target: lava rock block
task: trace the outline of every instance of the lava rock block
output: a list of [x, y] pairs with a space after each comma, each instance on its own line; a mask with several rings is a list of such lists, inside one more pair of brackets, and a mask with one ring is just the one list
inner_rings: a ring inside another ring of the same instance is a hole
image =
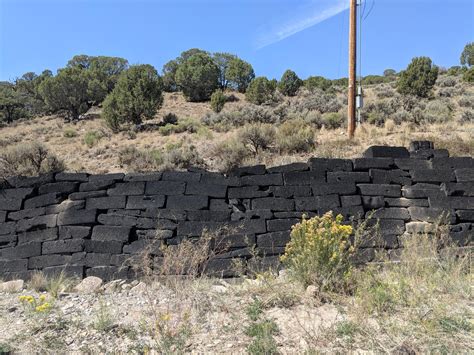
[[293, 163], [280, 166], [272, 167], [267, 169], [268, 173], [272, 174], [273, 173], [283, 173], [299, 171], [305, 171], [309, 170], [309, 165], [306, 163], [300, 163], [296, 162], [298, 163]]
[[58, 193], [70, 193], [75, 192], [78, 186], [78, 183], [74, 182], [57, 182], [53, 183], [50, 183], [42, 185], [39, 187], [38, 192], [39, 194]]
[[454, 211], [435, 208], [419, 207], [410, 207], [408, 208], [412, 221], [433, 222], [431, 223], [438, 222], [445, 222], [443, 221], [451, 222], [455, 222], [455, 216]]
[[21, 220], [17, 222], [16, 230], [19, 232], [27, 231], [32, 229], [45, 228], [51, 228], [57, 226], [57, 214], [47, 215], [34, 217], [30, 219]]
[[463, 169], [457, 169], [455, 170], [456, 180], [459, 182], [474, 182], [474, 168], [465, 168]]
[[300, 222], [300, 219], [293, 218], [290, 218], [286, 219], [278, 219], [268, 220], [267, 223], [267, 232], [284, 231], [289, 231], [293, 225], [294, 225]]
[[[241, 178], [241, 185], [244, 186], [251, 186], [255, 185], [259, 186], [282, 185], [283, 185], [283, 178], [281, 173], [272, 173], [274, 174], [257, 175], [253, 175], [245, 176]], [[220, 196], [214, 196], [217, 197], [222, 197]]]
[[323, 208], [331, 208], [340, 207], [339, 195], [333, 195], [319, 196], [304, 198], [295, 198], [296, 211], [316, 211]]
[[90, 236], [91, 227], [87, 226], [60, 226], [59, 229], [59, 239], [73, 239], [75, 238], [84, 239]]
[[355, 194], [357, 190], [354, 182], [341, 183], [337, 182], [338, 183], [314, 183], [311, 185], [312, 191], [314, 196], [337, 194], [346, 195]]
[[93, 224], [96, 222], [97, 210], [93, 209], [88, 210], [69, 210], [58, 214], [57, 223], [58, 226], [71, 225], [82, 225]]
[[235, 176], [240, 177], [248, 175], [262, 175], [266, 173], [266, 170], [265, 165], [256, 165], [254, 166], [249, 166], [236, 168], [231, 171], [229, 175], [231, 176]]
[[328, 172], [327, 175], [327, 179], [328, 183], [355, 183], [370, 182], [370, 177], [368, 173], [366, 172]]
[[347, 196], [341, 196], [340, 198], [341, 202], [341, 206], [343, 207], [358, 206], [362, 205], [362, 201], [361, 196], [357, 195], [349, 195]]
[[86, 182], [90, 179], [89, 178], [88, 174], [84, 173], [57, 173], [55, 176], [55, 181], [60, 182], [64, 181], [77, 182]]
[[197, 195], [213, 197], [220, 198], [225, 198], [227, 193], [227, 185], [221, 185], [211, 184], [199, 182], [187, 182], [185, 193], [188, 195]]
[[167, 197], [167, 201], [166, 206], [169, 209], [174, 209], [187, 211], [191, 210], [195, 210], [206, 209], [209, 203], [209, 199], [207, 196], [179, 195], [173, 195]]
[[311, 170], [315, 170], [327, 172], [327, 171], [331, 172], [340, 171], [353, 171], [353, 164], [351, 160], [345, 159], [338, 159], [316, 158], [309, 158], [308, 164]]
[[111, 188], [107, 190], [107, 194], [110, 196], [136, 195], [143, 195], [145, 190], [145, 183], [143, 182], [128, 182], [124, 183], [117, 183], [114, 188]]
[[61, 201], [60, 200], [60, 195], [56, 193], [50, 193], [42, 195], [35, 197], [30, 198], [24, 201], [24, 208], [27, 209], [35, 208], [45, 206], [56, 204]]
[[301, 171], [284, 173], [283, 176], [285, 185], [309, 185], [315, 182], [326, 182], [326, 171]]
[[231, 199], [252, 198], [265, 197], [269, 195], [269, 191], [261, 191], [258, 186], [250, 186], [246, 187], [243, 187], [229, 188], [228, 194], [228, 198]]
[[120, 209], [125, 208], [126, 204], [126, 196], [109, 196], [111, 197], [106, 197], [88, 198], [86, 201], [86, 209], [102, 209], [100, 210], [109, 209]]
[[184, 194], [185, 190], [185, 182], [169, 181], [153, 181], [151, 182], [147, 182], [146, 185], [145, 194], [150, 195], [175, 195]]
[[424, 170], [416, 169], [411, 172], [413, 182], [418, 182], [426, 183], [435, 182], [451, 182], [456, 181], [456, 177], [453, 170], [442, 170], [438, 169]]
[[161, 172], [154, 172], [152, 173], [132, 173], [126, 174], [123, 180], [125, 182], [136, 182], [141, 181], [145, 182], [152, 181], [157, 181], [161, 180], [162, 174]]
[[409, 158], [410, 156], [409, 151], [404, 147], [377, 146], [370, 146], [362, 155], [366, 158]]
[[112, 173], [108, 174], [103, 174], [93, 175], [89, 176], [89, 182], [104, 181], [122, 181], [125, 175], [126, 174], [120, 173]]
[[269, 190], [269, 191], [273, 196], [278, 197], [288, 198], [297, 197], [306, 197], [311, 196], [311, 187], [309, 186], [271, 186]]
[[356, 184], [359, 190], [362, 195], [371, 196], [375, 196], [396, 197], [401, 197], [401, 185], [379, 184]]
[[31, 242], [22, 244], [15, 247], [0, 249], [0, 259], [5, 259], [10, 260], [27, 258], [41, 255], [41, 242]]
[[382, 208], [378, 209], [373, 212], [368, 212], [366, 213], [366, 217], [372, 216], [370, 217], [372, 218], [379, 219], [398, 219], [406, 221], [409, 221], [411, 217], [409, 211], [405, 208], [400, 208], [395, 207], [391, 208]]
[[126, 209], [137, 209], [142, 210], [140, 209], [156, 208], [160, 208], [164, 207], [165, 203], [165, 196], [161, 195], [145, 195], [143, 196], [129, 196], [127, 199]]
[[273, 197], [273, 198], [270, 197], [266, 198], [259, 198], [252, 200], [252, 209], [257, 210], [285, 211], [290, 211], [294, 209], [294, 201], [289, 199], [279, 198]]
[[122, 253], [124, 243], [120, 241], [112, 240], [105, 241], [101, 240], [85, 240], [84, 243], [85, 247], [85, 251], [89, 253], [105, 253], [118, 254]]
[[102, 180], [92, 181], [85, 183], [80, 184], [79, 189], [80, 192], [88, 192], [107, 189], [113, 185], [114, 185], [115, 181], [113, 179], [109, 180]]
[[18, 244], [22, 244], [34, 241], [45, 241], [58, 239], [58, 228], [47, 228], [49, 229], [37, 230], [18, 234]]
[[42, 254], [66, 254], [79, 252], [84, 250], [84, 240], [80, 239], [65, 239], [67, 240], [47, 241], [43, 242], [42, 247]]
[[389, 169], [393, 167], [394, 163], [394, 159], [392, 158], [357, 158], [353, 160], [354, 168], [355, 171], [367, 171], [370, 169]]
[[128, 242], [130, 233], [130, 227], [116, 226], [95, 226], [93, 228], [91, 240], [111, 241], [115, 241]]
[[258, 235], [257, 238], [257, 246], [260, 247], [285, 247], [289, 241], [290, 239], [290, 231], [280, 231], [278, 232], [274, 232], [263, 234]]

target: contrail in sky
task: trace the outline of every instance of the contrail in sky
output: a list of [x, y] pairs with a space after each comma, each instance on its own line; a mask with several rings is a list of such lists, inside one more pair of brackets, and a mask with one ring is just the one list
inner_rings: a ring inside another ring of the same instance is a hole
[[280, 41], [302, 31], [336, 15], [349, 8], [349, 0], [313, 0], [309, 6], [299, 7], [296, 13], [287, 20], [279, 23], [275, 23], [267, 25], [260, 29], [255, 42], [256, 49], [260, 49]]

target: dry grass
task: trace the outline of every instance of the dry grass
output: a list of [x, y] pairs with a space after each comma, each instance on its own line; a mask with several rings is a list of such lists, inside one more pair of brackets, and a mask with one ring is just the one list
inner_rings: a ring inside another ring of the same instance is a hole
[[[66, 162], [69, 171], [87, 171], [93, 173], [118, 172], [134, 168], [120, 164], [120, 152], [130, 147], [142, 152], [166, 151], [169, 146], [194, 146], [198, 155], [210, 170], [218, 170], [220, 163], [213, 153], [213, 147], [238, 135], [238, 128], [232, 128], [224, 132], [201, 126], [195, 133], [187, 131], [163, 135], [156, 131], [135, 132], [131, 131], [114, 134], [106, 127], [101, 119], [86, 120], [73, 123], [65, 123], [62, 119], [55, 116], [48, 116], [20, 122], [0, 128], [0, 147], [7, 147], [19, 144], [42, 142], [51, 152]], [[352, 158], [359, 156], [369, 145], [382, 144], [407, 146], [410, 141], [420, 139], [432, 139], [438, 148], [448, 148], [452, 155], [474, 155], [474, 123], [455, 124], [455, 120], [464, 110], [458, 103], [458, 95], [449, 101], [452, 108], [452, 119], [444, 123], [430, 123], [419, 125], [405, 122], [397, 125], [394, 120], [389, 120], [381, 127], [365, 124], [358, 128], [354, 140], [347, 140], [344, 127], [332, 130], [314, 128], [315, 148], [308, 152], [285, 154], [273, 148], [245, 159], [245, 164], [264, 163], [270, 166], [299, 161], [305, 161], [311, 156]], [[167, 113], [175, 113], [180, 121], [193, 120], [198, 123], [207, 114], [212, 112], [210, 103], [192, 103], [185, 101], [180, 93], [166, 93], [163, 106], [151, 122], [160, 122]], [[243, 95], [237, 93], [238, 101], [227, 103], [223, 112], [240, 111], [242, 107], [248, 105]], [[366, 106], [380, 99], [373, 93], [379, 90], [377, 86], [371, 86], [366, 89]], [[279, 105], [283, 107], [297, 105], [302, 98], [301, 97], [287, 98]], [[462, 84], [462, 91], [466, 97], [474, 92], [473, 87]], [[66, 137], [63, 132], [76, 132]], [[343, 95], [338, 94], [341, 101]], [[154, 169], [153, 163], [149, 168]]]

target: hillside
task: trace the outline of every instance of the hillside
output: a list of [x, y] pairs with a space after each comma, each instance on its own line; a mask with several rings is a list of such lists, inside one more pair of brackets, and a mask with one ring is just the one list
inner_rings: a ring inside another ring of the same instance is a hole
[[[242, 164], [264, 163], [270, 165], [307, 160], [308, 156], [331, 157], [356, 157], [368, 146], [376, 144], [407, 145], [411, 140], [428, 139], [433, 140], [439, 148], [448, 148], [455, 155], [474, 155], [474, 127], [473, 118], [474, 86], [463, 82], [457, 77], [442, 75], [438, 79], [432, 98], [411, 102], [397, 93], [391, 84], [369, 85], [365, 89], [364, 123], [358, 128], [354, 141], [347, 140], [345, 134], [345, 94], [342, 87], [338, 92], [329, 94], [321, 91], [311, 93], [302, 88], [296, 97], [278, 96], [273, 104], [259, 106], [248, 103], [243, 94], [228, 91], [227, 96], [232, 95], [232, 102], [227, 102], [221, 114], [214, 114], [209, 102], [197, 103], [187, 102], [181, 93], [165, 93], [163, 105], [152, 120], [145, 123], [142, 130], [131, 127], [118, 133], [113, 133], [99, 116], [100, 108], [94, 108], [93, 118], [70, 122], [54, 115], [16, 121], [11, 125], [0, 128], [0, 145], [5, 151], [19, 145], [40, 142], [66, 163], [67, 170], [97, 173], [142, 170], [158, 170], [173, 167], [181, 168], [191, 165], [198, 165], [213, 170], [224, 170], [223, 160], [234, 159], [231, 163]], [[251, 144], [244, 147], [242, 143], [242, 126], [257, 122], [277, 127], [287, 121], [303, 120], [305, 127], [311, 131], [309, 138], [314, 138], [314, 144], [303, 149], [285, 150], [279, 144], [283, 136], [278, 134], [269, 142], [267, 147], [254, 154]], [[160, 122], [165, 115], [170, 113], [177, 116], [179, 124], [168, 124], [165, 128], [152, 125]], [[239, 156], [230, 157], [226, 148], [230, 151]], [[230, 141], [239, 146], [226, 145]], [[405, 109], [403, 105], [413, 106]]]

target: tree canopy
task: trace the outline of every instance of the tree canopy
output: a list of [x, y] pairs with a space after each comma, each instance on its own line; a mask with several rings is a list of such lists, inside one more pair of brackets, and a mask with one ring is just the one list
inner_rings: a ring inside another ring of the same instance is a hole
[[469, 67], [473, 65], [474, 65], [474, 41], [470, 43], [466, 44], [460, 58], [460, 61], [461, 65], [467, 66]]
[[438, 67], [433, 64], [430, 58], [426, 57], [417, 57], [412, 59], [412, 62], [408, 65], [407, 69], [401, 72], [398, 82], [398, 91], [403, 94], [408, 94], [420, 97], [426, 97], [428, 96], [436, 81], [438, 76]]
[[114, 130], [118, 130], [121, 124], [126, 123], [140, 124], [145, 119], [152, 118], [163, 102], [162, 91], [162, 81], [155, 68], [150, 65], [135, 65], [121, 73], [113, 90], [106, 98], [103, 105], [103, 116], [109, 126]]

